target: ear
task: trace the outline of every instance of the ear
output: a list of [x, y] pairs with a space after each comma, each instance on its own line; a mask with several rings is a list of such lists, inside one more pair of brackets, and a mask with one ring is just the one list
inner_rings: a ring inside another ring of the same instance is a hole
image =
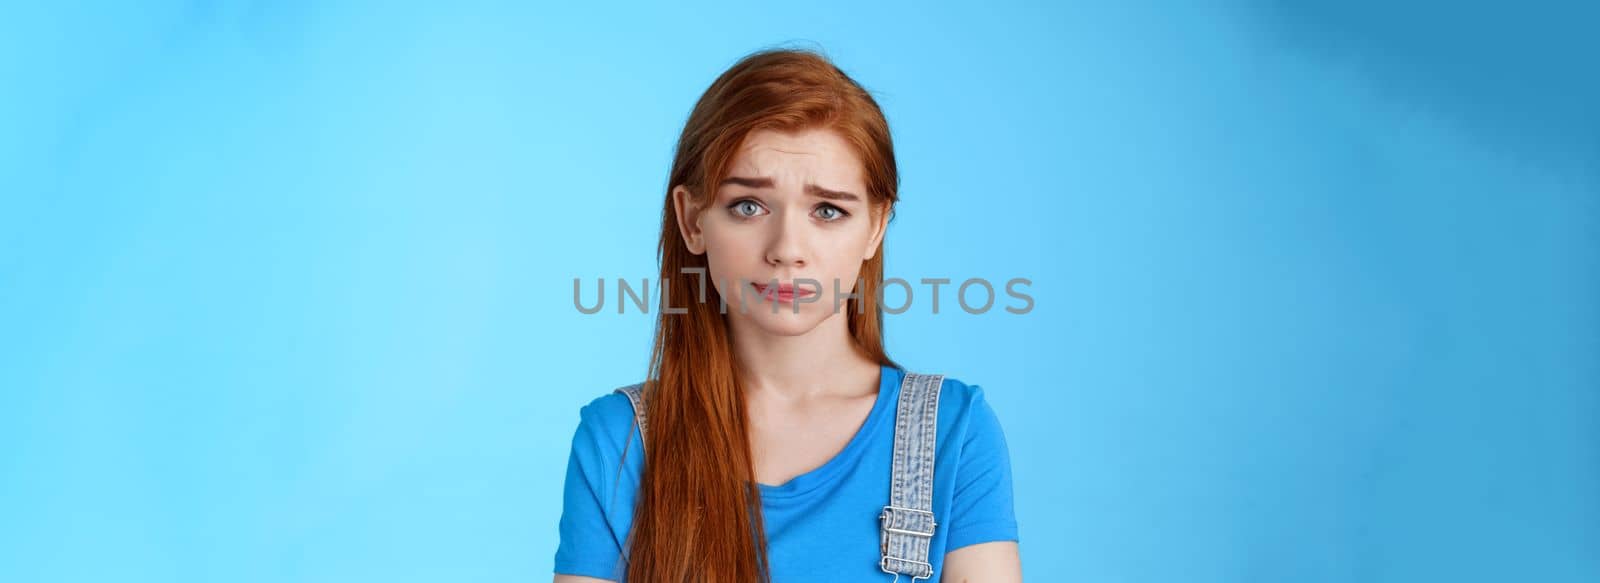
[[692, 193], [681, 184], [673, 188], [671, 193], [678, 227], [686, 246], [691, 253], [698, 255], [705, 252], [704, 236], [700, 224], [701, 216], [700, 209], [694, 205]]
[[873, 219], [873, 231], [863, 258], [864, 261], [872, 259], [880, 245], [886, 233], [887, 226], [892, 210], [892, 204], [886, 203], [876, 208], [876, 212], [869, 213]]

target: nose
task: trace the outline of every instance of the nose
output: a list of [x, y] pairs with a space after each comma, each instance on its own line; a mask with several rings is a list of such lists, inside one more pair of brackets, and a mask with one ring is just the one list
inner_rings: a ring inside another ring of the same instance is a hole
[[783, 217], [775, 223], [775, 231], [771, 236], [765, 257], [769, 265], [777, 267], [785, 266], [802, 267], [806, 264], [805, 218], [803, 214], [783, 212]]

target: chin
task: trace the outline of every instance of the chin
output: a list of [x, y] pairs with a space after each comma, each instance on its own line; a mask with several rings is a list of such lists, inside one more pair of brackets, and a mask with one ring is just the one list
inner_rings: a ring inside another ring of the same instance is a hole
[[778, 313], [771, 313], [771, 306], [765, 302], [750, 307], [750, 312], [743, 315], [753, 326], [768, 334], [776, 336], [799, 336], [811, 332], [825, 319], [825, 314], [812, 313], [811, 306], [802, 306], [800, 314], [793, 313], [793, 307], [786, 304], [779, 304]]

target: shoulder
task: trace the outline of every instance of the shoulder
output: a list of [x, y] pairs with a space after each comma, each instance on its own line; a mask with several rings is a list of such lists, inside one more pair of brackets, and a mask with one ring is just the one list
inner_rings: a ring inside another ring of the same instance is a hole
[[965, 417], [988, 408], [984, 388], [979, 384], [967, 382], [959, 378], [945, 375], [940, 389], [939, 408], [941, 412], [959, 413], [959, 417]]
[[944, 375], [940, 394], [940, 401], [941, 407], [947, 404], [969, 405], [983, 399], [983, 389], [980, 385], [966, 382], [954, 376]]
[[580, 416], [584, 421], [609, 422], [621, 418], [624, 422], [630, 419], [633, 413], [632, 405], [628, 396], [620, 392], [626, 387], [616, 387], [594, 397], [580, 408]]
[[941, 429], [947, 431], [954, 431], [964, 441], [1000, 433], [1001, 429], [998, 418], [988, 401], [984, 388], [979, 384], [950, 376], [945, 376], [941, 387], [938, 407]]
[[628, 396], [617, 390], [623, 387], [615, 387], [593, 397], [579, 408], [579, 422], [575, 439], [575, 444], [581, 447], [592, 447], [607, 452], [620, 452], [630, 434], [635, 431], [633, 406]]

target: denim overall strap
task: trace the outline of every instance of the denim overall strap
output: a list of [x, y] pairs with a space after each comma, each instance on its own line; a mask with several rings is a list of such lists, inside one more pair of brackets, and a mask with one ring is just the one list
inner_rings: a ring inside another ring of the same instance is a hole
[[907, 372], [898, 399], [893, 447], [890, 502], [880, 514], [881, 551], [880, 570], [894, 575], [897, 582], [900, 574], [908, 574], [912, 580], [931, 578], [932, 570], [928, 557], [936, 523], [932, 512], [934, 460], [938, 402], [943, 376]]
[[[647, 420], [646, 416], [645, 401], [642, 391], [643, 383], [637, 383], [635, 384], [615, 389], [614, 392], [623, 393], [628, 397], [635, 413], [635, 417], [639, 427], [642, 438], [647, 435]], [[641, 451], [645, 447], [641, 442]]]

